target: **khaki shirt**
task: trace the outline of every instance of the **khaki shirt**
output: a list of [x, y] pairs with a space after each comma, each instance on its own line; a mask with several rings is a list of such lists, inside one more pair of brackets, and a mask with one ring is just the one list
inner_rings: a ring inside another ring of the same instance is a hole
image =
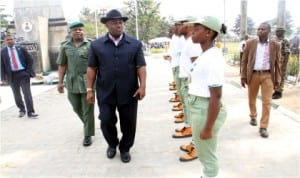
[[66, 41], [62, 42], [57, 60], [57, 64], [62, 65], [66, 65], [67, 69], [66, 74], [66, 87], [70, 93], [86, 93], [86, 71], [88, 63], [88, 54], [90, 46], [90, 40], [86, 39], [84, 39], [83, 43], [79, 46], [78, 47], [74, 46], [74, 45], [71, 40]]

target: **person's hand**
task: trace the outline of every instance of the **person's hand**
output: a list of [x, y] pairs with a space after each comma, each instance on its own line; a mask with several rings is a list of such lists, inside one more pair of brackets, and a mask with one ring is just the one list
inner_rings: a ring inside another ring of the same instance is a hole
[[87, 94], [86, 99], [89, 104], [94, 104], [95, 102], [95, 96], [94, 91], [88, 91]]
[[204, 128], [200, 133], [200, 139], [205, 140], [209, 139], [213, 137], [213, 133], [211, 129], [206, 129]]
[[64, 84], [58, 84], [57, 87], [58, 92], [60, 93], [64, 93]]
[[247, 82], [245, 78], [242, 78], [241, 81], [241, 85], [244, 89], [246, 84], [247, 86]]
[[140, 87], [139, 87], [135, 93], [134, 93], [133, 97], [138, 97], [139, 100], [142, 100], [145, 96], [145, 89]]

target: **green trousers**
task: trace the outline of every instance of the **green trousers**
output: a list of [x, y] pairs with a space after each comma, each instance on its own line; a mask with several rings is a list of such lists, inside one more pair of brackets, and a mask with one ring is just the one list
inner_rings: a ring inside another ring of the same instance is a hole
[[226, 107], [222, 106], [221, 107], [219, 114], [215, 122], [213, 129], [213, 138], [205, 140], [200, 139], [200, 133], [204, 127], [206, 123], [208, 111], [209, 102], [209, 98], [206, 98], [190, 95], [189, 94], [188, 101], [190, 109], [190, 116], [192, 123], [192, 135], [195, 145], [196, 150], [198, 157], [204, 168], [203, 171], [204, 174], [209, 177], [216, 177], [218, 173], [219, 168], [218, 164], [218, 160], [216, 152], [217, 147], [218, 135], [219, 130], [224, 123], [227, 115]]
[[181, 85], [180, 85], [179, 70], [179, 66], [172, 68], [172, 71], [174, 79], [176, 86], [176, 90], [177, 90], [176, 92], [179, 96], [180, 94], [180, 89]]
[[188, 78], [181, 78], [181, 86], [180, 91], [181, 101], [183, 105], [183, 110], [185, 121], [186, 124], [190, 125], [192, 124], [189, 116], [189, 114], [190, 110], [189, 112], [188, 100], [187, 102], [188, 98]]
[[84, 126], [84, 136], [94, 136], [95, 134], [94, 112], [94, 104], [89, 104], [86, 99], [86, 93], [69, 93], [68, 91], [68, 98], [72, 106], [74, 111], [78, 116], [82, 122]]

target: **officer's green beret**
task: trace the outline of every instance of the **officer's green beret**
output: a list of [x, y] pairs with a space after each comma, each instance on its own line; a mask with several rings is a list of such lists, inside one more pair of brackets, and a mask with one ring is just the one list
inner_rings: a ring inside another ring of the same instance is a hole
[[84, 27], [84, 24], [82, 22], [76, 21], [77, 22], [72, 22], [69, 26], [70, 29], [72, 29], [76, 27]]

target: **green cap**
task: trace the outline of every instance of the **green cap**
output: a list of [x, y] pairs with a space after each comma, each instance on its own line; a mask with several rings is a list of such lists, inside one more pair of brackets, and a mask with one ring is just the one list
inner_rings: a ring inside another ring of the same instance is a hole
[[72, 22], [69, 26], [70, 29], [72, 29], [76, 27], [84, 27], [84, 24], [82, 22], [76, 21], [77, 22]]
[[218, 33], [220, 33], [221, 28], [222, 24], [221, 23], [217, 18], [210, 16], [206, 16], [200, 19], [195, 20], [197, 21], [190, 22], [190, 24], [200, 24]]

